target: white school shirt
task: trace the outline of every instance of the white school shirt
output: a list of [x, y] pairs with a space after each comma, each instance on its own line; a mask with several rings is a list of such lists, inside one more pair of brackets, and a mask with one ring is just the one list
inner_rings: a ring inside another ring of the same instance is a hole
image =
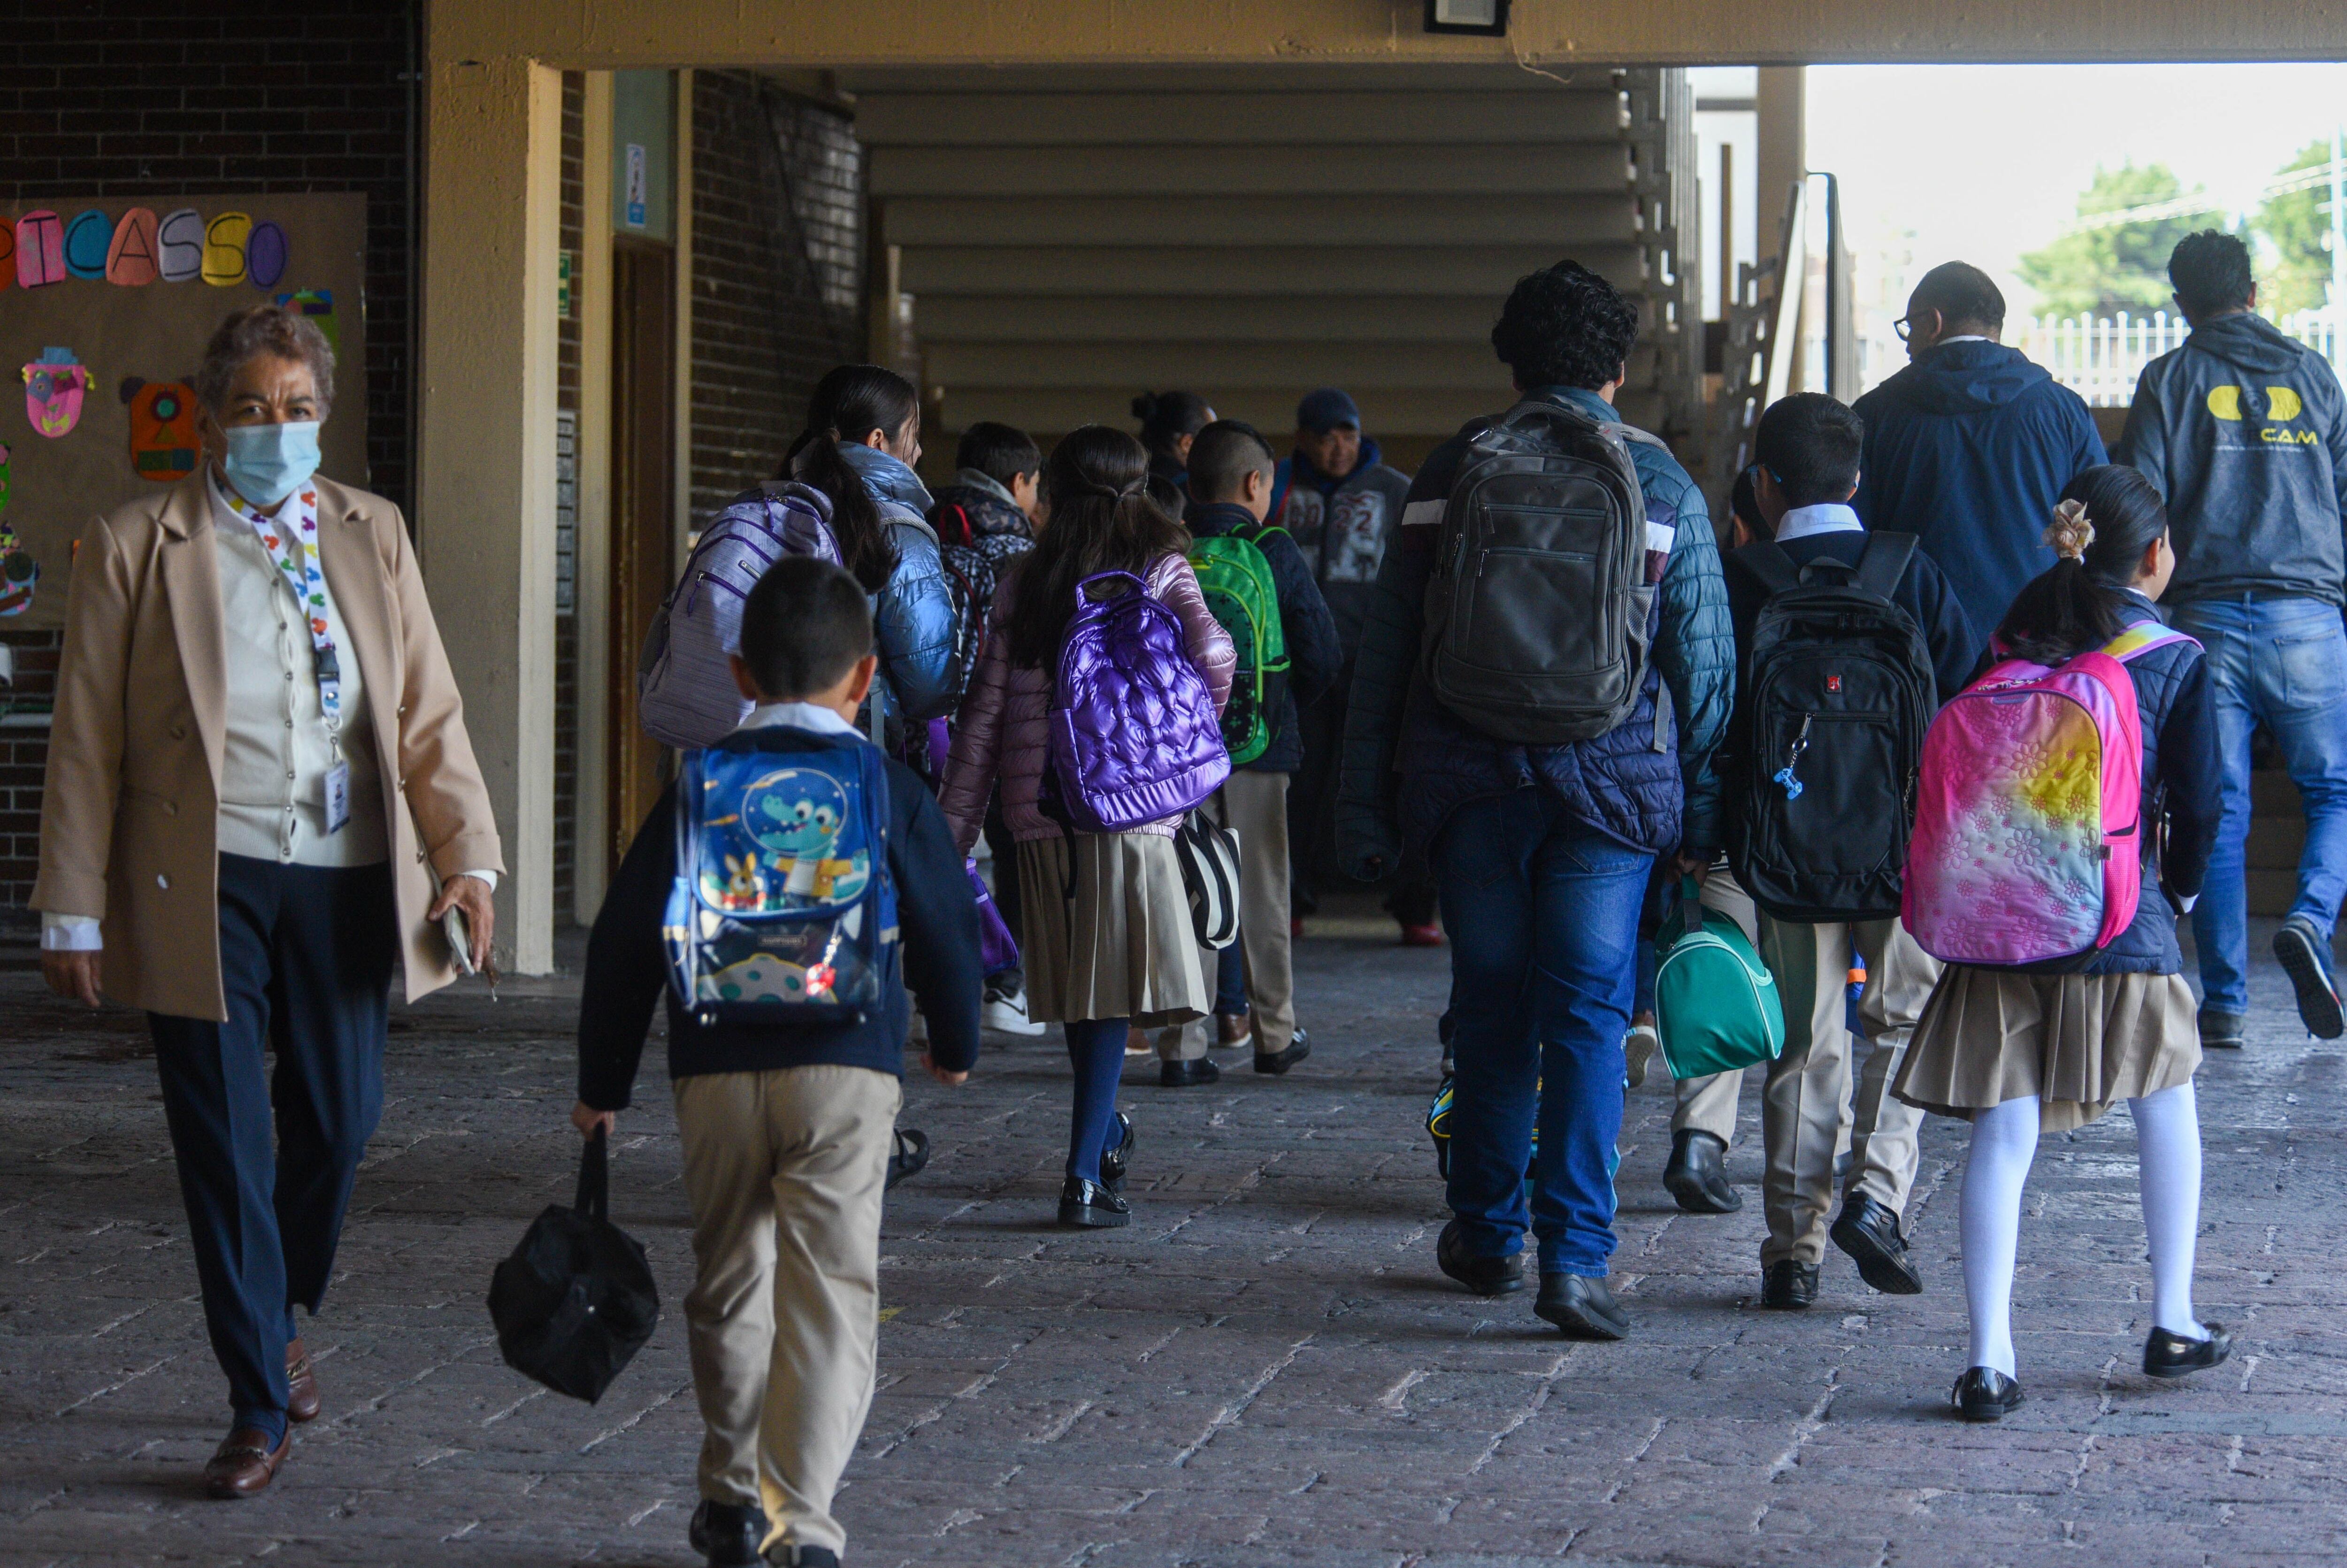
[[1808, 537], [1850, 531], [1863, 531], [1863, 526], [1853, 508], [1844, 503], [1822, 503], [1788, 509], [1778, 521], [1774, 537], [1779, 545]]

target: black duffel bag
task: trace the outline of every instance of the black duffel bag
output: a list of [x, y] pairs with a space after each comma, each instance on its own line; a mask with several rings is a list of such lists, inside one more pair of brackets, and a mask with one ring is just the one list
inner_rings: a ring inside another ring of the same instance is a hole
[[651, 1335], [659, 1319], [658, 1293], [641, 1245], [609, 1222], [607, 1137], [600, 1128], [585, 1144], [575, 1206], [550, 1205], [535, 1220], [516, 1250], [496, 1268], [487, 1301], [502, 1356], [508, 1365], [557, 1392], [595, 1402]]

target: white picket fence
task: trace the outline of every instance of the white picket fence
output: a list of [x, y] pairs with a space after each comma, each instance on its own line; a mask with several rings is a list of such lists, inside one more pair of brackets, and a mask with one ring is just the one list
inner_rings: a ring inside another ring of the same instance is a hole
[[[2060, 382], [2076, 391], [2089, 405], [2124, 406], [2131, 402], [2141, 369], [2150, 361], [2180, 345], [2191, 330], [2183, 318], [2162, 312], [2142, 319], [2121, 313], [2114, 317], [2024, 317], [2009, 325], [2003, 340], [2047, 369]], [[2271, 319], [2282, 332], [2318, 351], [2347, 379], [2347, 339], [2337, 313], [2315, 309]], [[1888, 321], [1871, 322], [1861, 343], [1860, 380], [1868, 387], [1881, 383], [1906, 363], [1905, 345], [1898, 341]]]

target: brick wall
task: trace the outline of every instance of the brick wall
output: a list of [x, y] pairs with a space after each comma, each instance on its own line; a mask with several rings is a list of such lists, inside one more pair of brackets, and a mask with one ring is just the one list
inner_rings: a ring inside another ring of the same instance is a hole
[[[226, 191], [365, 193], [369, 198], [366, 321], [370, 487], [405, 507], [410, 491], [411, 156], [420, 7], [414, 0], [248, 0], [233, 6], [201, 0], [57, 0], [47, 6], [13, 5], [0, 34], [0, 203], [19, 204], [61, 196], [179, 197]], [[36, 866], [38, 801], [46, 750], [45, 732], [8, 726], [0, 716], [0, 923], [20, 924]], [[0, 631], [14, 648], [20, 679], [14, 701], [46, 707], [56, 661], [55, 634]]]
[[791, 94], [750, 73], [703, 71], [694, 73], [692, 512], [696, 526], [750, 484], [771, 475], [800, 427], [813, 384], [832, 364], [863, 358], [864, 206], [862, 153], [845, 111]]

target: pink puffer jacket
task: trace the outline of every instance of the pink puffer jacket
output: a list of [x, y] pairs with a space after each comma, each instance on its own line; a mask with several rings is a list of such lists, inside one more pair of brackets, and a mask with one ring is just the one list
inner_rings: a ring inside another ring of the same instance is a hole
[[[999, 778], [1007, 825], [1019, 842], [1060, 836], [1061, 827], [1040, 814], [1037, 803], [1047, 759], [1054, 671], [1011, 666], [1003, 623], [1020, 579], [1015, 568], [996, 594], [986, 645], [958, 717], [939, 800], [964, 855], [969, 855], [981, 831], [990, 794]], [[1236, 657], [1231, 639], [1205, 605], [1191, 567], [1182, 555], [1168, 553], [1153, 561], [1143, 578], [1152, 594], [1175, 612], [1184, 626], [1187, 655], [1206, 682], [1218, 713], [1227, 702]], [[1134, 830], [1171, 837], [1177, 819], [1169, 817]]]

